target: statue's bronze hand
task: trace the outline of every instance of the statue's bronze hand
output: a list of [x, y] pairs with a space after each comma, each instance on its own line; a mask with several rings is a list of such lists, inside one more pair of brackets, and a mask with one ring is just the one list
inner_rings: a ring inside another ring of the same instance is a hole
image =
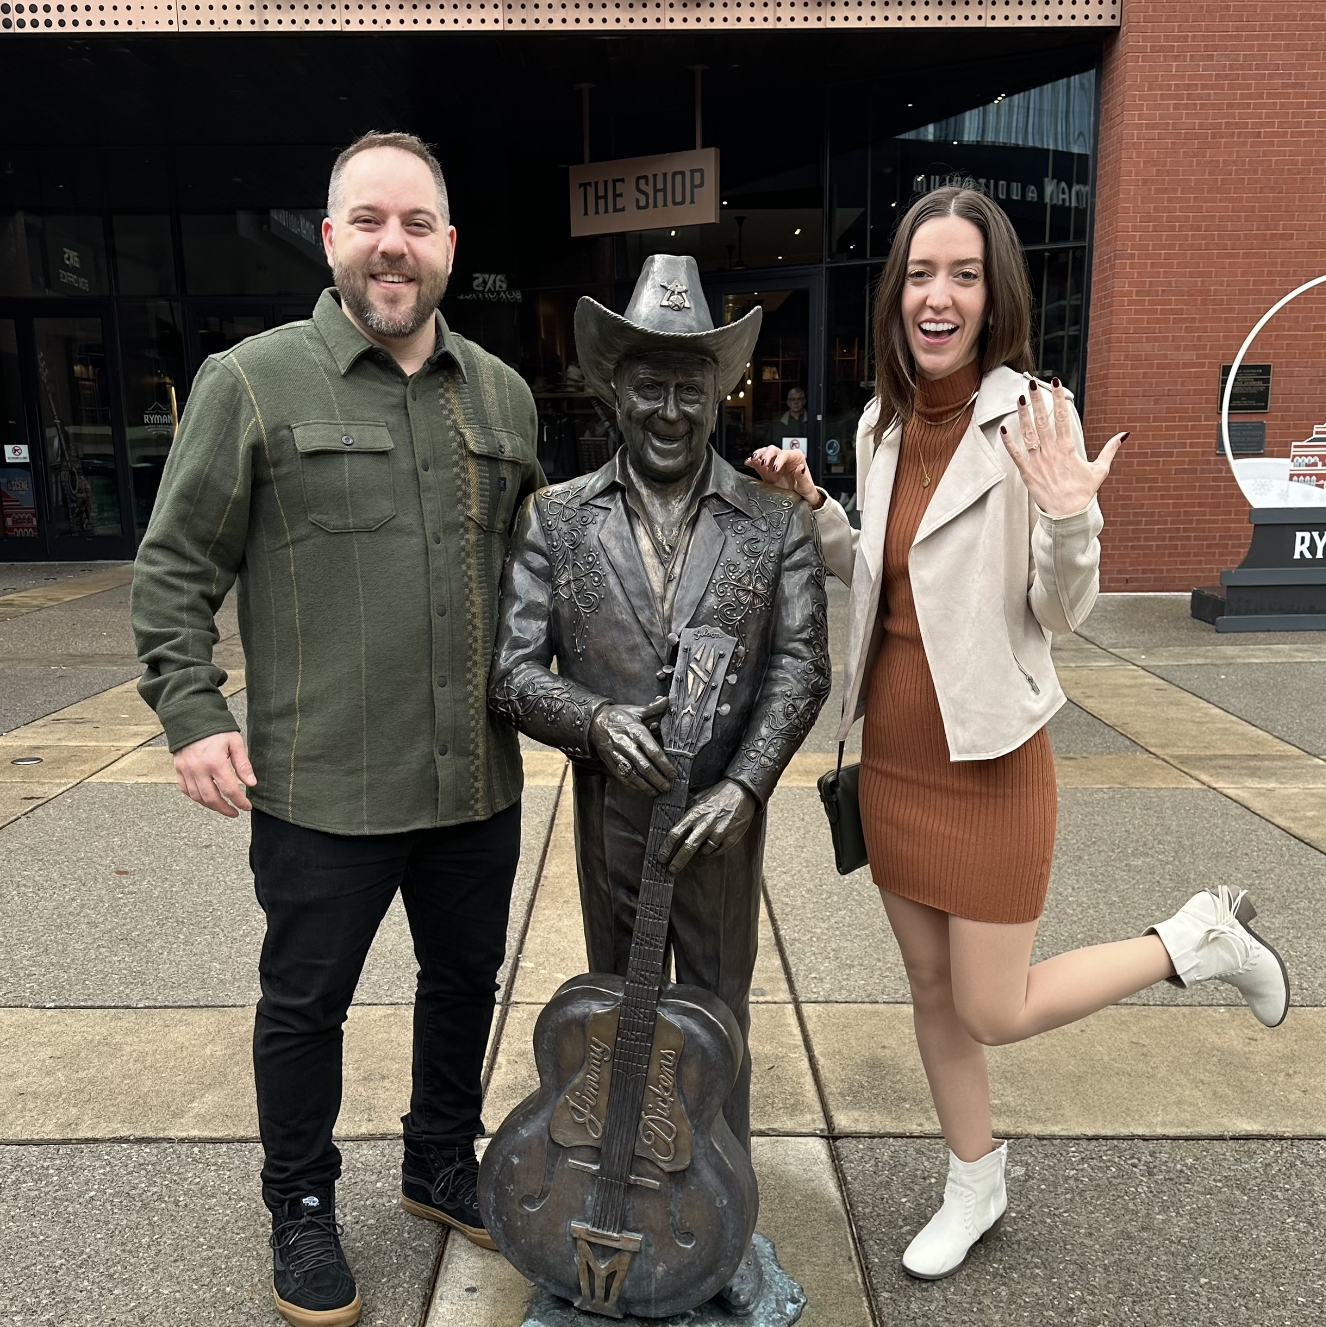
[[591, 722], [589, 735], [592, 746], [608, 771], [627, 787], [651, 796], [667, 792], [677, 771], [651, 732], [651, 726], [667, 709], [668, 697], [660, 697], [647, 706], [610, 704], [599, 708]]
[[660, 856], [662, 861], [674, 875], [683, 870], [698, 850], [705, 856], [725, 852], [740, 840], [749, 827], [758, 809], [758, 801], [743, 785], [726, 778], [697, 798], [665, 839]]

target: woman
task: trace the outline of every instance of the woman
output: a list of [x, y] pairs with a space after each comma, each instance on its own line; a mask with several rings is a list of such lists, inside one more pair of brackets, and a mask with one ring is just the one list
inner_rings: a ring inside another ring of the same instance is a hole
[[1029, 966], [1050, 875], [1057, 811], [1055, 772], [1046, 723], [1065, 700], [1051, 663], [1050, 636], [1081, 625], [1098, 595], [1100, 511], [1095, 498], [1127, 433], [1115, 435], [1089, 463], [1070, 396], [1056, 378], [1049, 387], [1030, 376], [1030, 293], [1023, 255], [1011, 224], [996, 204], [978, 192], [946, 187], [920, 198], [904, 217], [877, 292], [874, 326], [876, 392], [856, 435], [861, 531], [853, 531], [841, 507], [813, 484], [801, 453], [765, 448], [747, 461], [766, 482], [795, 490], [815, 508], [827, 566], [852, 589], [841, 738], [864, 715], [860, 799], [870, 863], [909, 975], [918, 1045], [950, 1157], [943, 1205], [903, 1253], [905, 1270], [925, 1280], [950, 1276], [1005, 1209], [1006, 1146], [993, 1140], [985, 1050], [1073, 1022], [1165, 979], [1183, 987], [1215, 977], [1237, 987], [1262, 1023], [1276, 1027], [1288, 1011], [1288, 978], [1279, 956], [1244, 925], [1256, 914], [1243, 894], [1203, 891], [1141, 938], [1081, 949]]

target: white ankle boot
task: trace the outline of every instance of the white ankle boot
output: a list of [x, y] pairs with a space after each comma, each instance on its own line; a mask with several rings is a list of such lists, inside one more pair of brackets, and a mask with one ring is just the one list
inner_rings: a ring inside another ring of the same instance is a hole
[[988, 1155], [973, 1163], [964, 1162], [951, 1152], [943, 1203], [940, 1209], [910, 1243], [903, 1256], [903, 1268], [914, 1277], [927, 1280], [942, 1279], [954, 1273], [964, 1262], [971, 1247], [1001, 1219], [1007, 1207], [1005, 1180], [1007, 1145], [1006, 1141]]
[[1157, 934], [1168, 952], [1177, 975], [1167, 981], [1184, 988], [1212, 978], [1236, 987], [1256, 1017], [1267, 1027], [1277, 1027], [1287, 1015], [1290, 991], [1287, 969], [1276, 951], [1246, 926], [1257, 914], [1244, 890], [1235, 895], [1226, 885], [1214, 891], [1202, 891], [1191, 898], [1173, 917], [1148, 929], [1147, 934]]

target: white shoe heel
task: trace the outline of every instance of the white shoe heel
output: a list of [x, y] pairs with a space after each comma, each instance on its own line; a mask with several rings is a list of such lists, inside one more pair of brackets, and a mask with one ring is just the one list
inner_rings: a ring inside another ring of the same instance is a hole
[[1007, 1210], [1005, 1179], [1007, 1142], [972, 1164], [964, 1162], [950, 1151], [948, 1173], [942, 1206], [910, 1243], [902, 1258], [904, 1270], [913, 1277], [925, 1280], [938, 1280], [950, 1276], [961, 1267], [973, 1245], [998, 1226]]
[[1214, 891], [1203, 890], [1191, 898], [1173, 917], [1150, 928], [1147, 933], [1157, 935], [1165, 946], [1177, 975], [1168, 981], [1184, 988], [1205, 980], [1219, 980], [1236, 987], [1257, 1019], [1270, 1028], [1280, 1025], [1288, 1014], [1290, 986], [1287, 970], [1279, 954], [1247, 925], [1257, 914], [1245, 890], [1235, 895], [1226, 885]]

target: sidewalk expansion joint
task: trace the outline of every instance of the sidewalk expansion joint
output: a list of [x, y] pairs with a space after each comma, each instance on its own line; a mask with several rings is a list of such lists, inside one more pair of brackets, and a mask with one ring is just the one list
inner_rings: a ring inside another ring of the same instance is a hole
[[[1316, 851], [1326, 854], [1326, 761], [1121, 654], [1081, 636], [1077, 646], [1065, 649], [1055, 663], [1067, 699], [1139, 746], [1181, 776], [1218, 793]], [[1179, 697], [1188, 721], [1172, 711]], [[1106, 656], [1111, 662], [1097, 662], [1092, 655]]]
[[859, 1232], [844, 1173], [835, 1143], [833, 1117], [818, 1058], [804, 1015], [792, 964], [783, 939], [781, 926], [765, 879], [762, 875], [761, 891], [804, 1048], [809, 1064], [826, 1127], [822, 1135], [826, 1139], [835, 1182], [840, 1192], [853, 1254], [865, 1293], [865, 1305], [873, 1327], [886, 1327], [878, 1308], [879, 1300], [870, 1265]]
[[563, 802], [567, 797], [570, 768], [569, 761], [563, 768], [557, 787], [553, 812], [550, 816], [524, 917], [497, 1012], [489, 1056], [482, 1078], [483, 1094], [487, 1095], [504, 1036], [508, 1013], [513, 1001], [515, 985], [520, 972], [521, 960], [528, 936], [531, 920], [542, 883], [559, 817], [562, 813]]
[[103, 571], [70, 578], [53, 585], [32, 588], [0, 597], [0, 623], [47, 608], [59, 606], [79, 599], [131, 584], [133, 577], [133, 563]]
[[[103, 777], [122, 760], [135, 756], [163, 733], [159, 719], [137, 692], [137, 681], [129, 680], [0, 735], [0, 828], [17, 820], [92, 778]], [[233, 669], [220, 691], [228, 698], [245, 689], [244, 669]], [[174, 783], [173, 768], [168, 782]]]

